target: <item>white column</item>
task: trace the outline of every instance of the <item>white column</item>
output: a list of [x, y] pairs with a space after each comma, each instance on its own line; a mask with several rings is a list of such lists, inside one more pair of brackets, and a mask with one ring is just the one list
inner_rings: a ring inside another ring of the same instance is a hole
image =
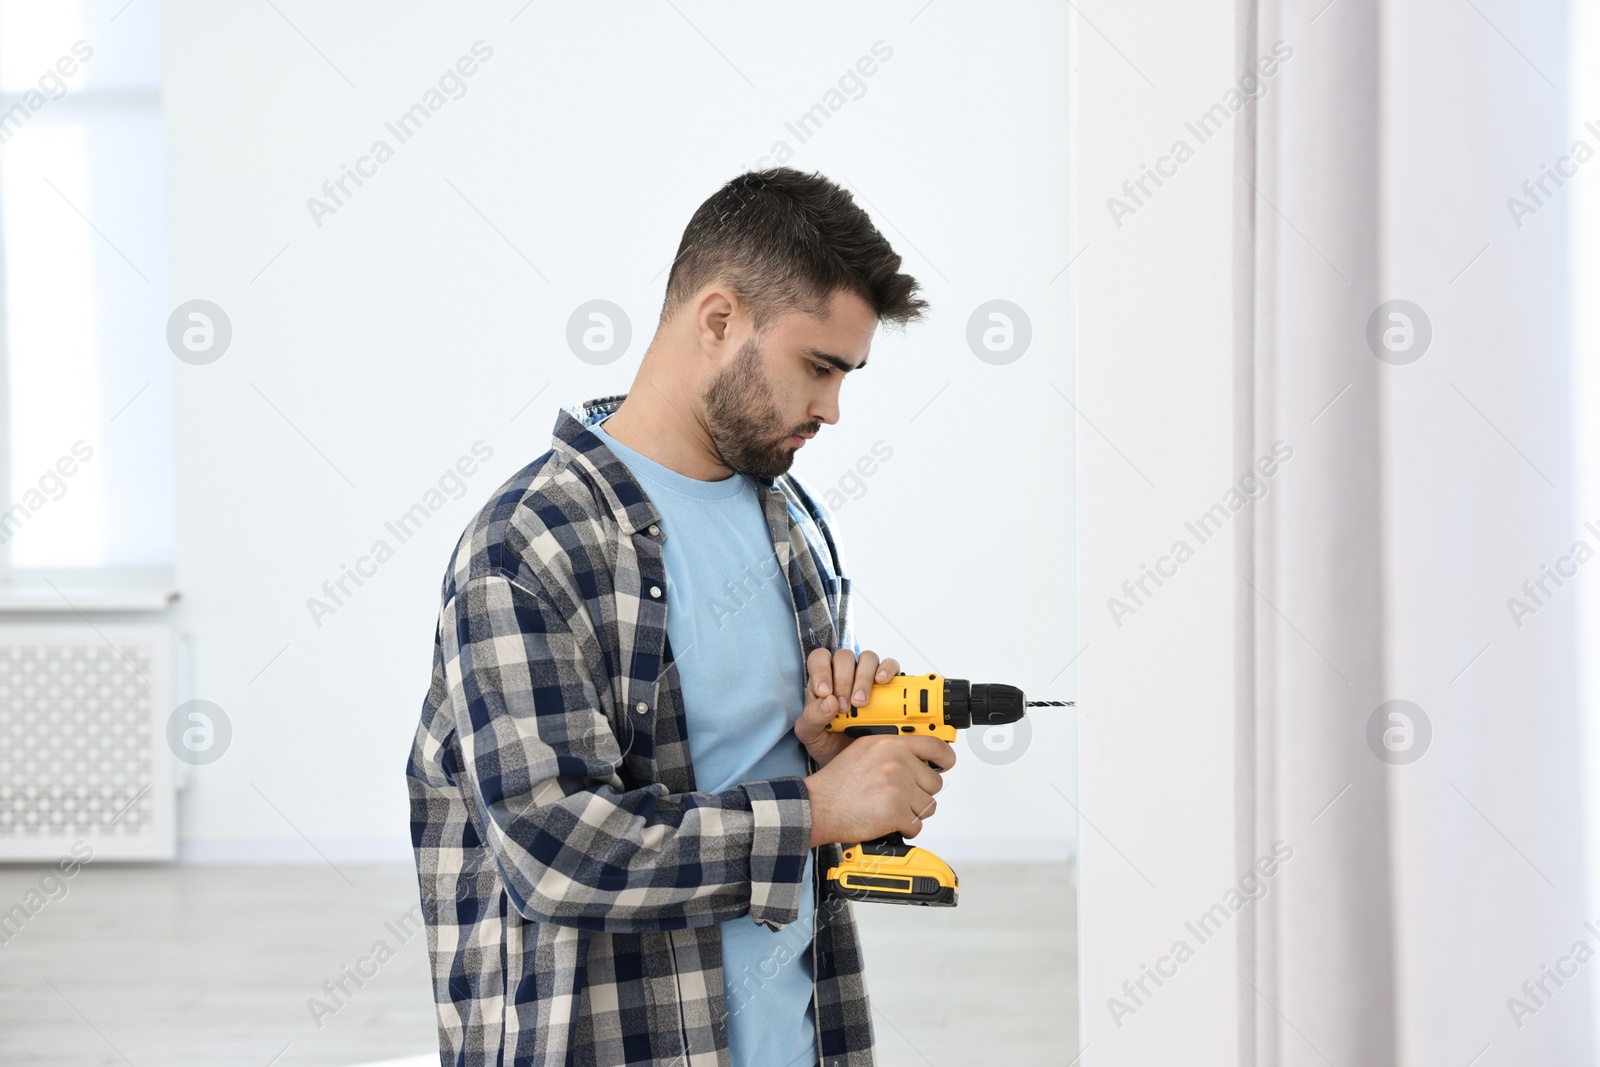
[[[1166, 0], [1131, 5], [1098, 4], [1075, 22], [1077, 155], [1076, 323], [1080, 632], [1080, 922], [1085, 1063], [1096, 1065], [1233, 1063], [1236, 1046], [1233, 919], [1203, 942], [1186, 926], [1215, 906], [1239, 877], [1234, 854], [1234, 539], [1238, 520], [1230, 520], [1203, 542], [1184, 526], [1218, 502], [1234, 482], [1232, 273], [1233, 114], [1203, 141], [1186, 128], [1234, 85], [1234, 6], [1217, 0]], [[1191, 547], [1181, 564], [1171, 557], [1180, 539]], [[1158, 587], [1146, 567], [1168, 570]], [[1179, 140], [1189, 147], [1180, 163], [1172, 151]], [[1178, 964], [1172, 949], [1182, 941], [1189, 950]], [[1158, 186], [1143, 167], [1166, 170]]]
[[[1514, 220], [1508, 198], [1528, 199], [1521, 183], [1542, 177], [1581, 135], [1597, 149], [1600, 141], [1567, 112], [1566, 11], [1558, 0], [1513, 4], [1414, 0], [1384, 10], [1383, 295], [1414, 300], [1432, 321], [1432, 346], [1415, 364], [1383, 367], [1387, 696], [1415, 701], [1431, 718], [1434, 739], [1426, 758], [1393, 772], [1395, 903], [1404, 1063], [1465, 1063], [1487, 1047], [1480, 1064], [1591, 1064], [1592, 961], [1562, 987], [1547, 979], [1537, 1005], [1521, 988], [1583, 941], [1600, 950], [1585, 910], [1574, 635], [1577, 592], [1547, 580], [1537, 613], [1514, 621], [1508, 601], [1567, 553], [1580, 537], [1600, 548], [1573, 508], [1566, 236], [1575, 184], [1600, 180], [1600, 161], [1562, 187], [1547, 179], [1536, 213]], [[1538, 1010], [1513, 1021], [1510, 997]]]

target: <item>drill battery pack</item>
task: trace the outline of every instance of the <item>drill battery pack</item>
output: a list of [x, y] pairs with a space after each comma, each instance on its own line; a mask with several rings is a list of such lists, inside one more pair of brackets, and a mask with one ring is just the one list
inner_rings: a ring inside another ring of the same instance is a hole
[[843, 862], [827, 871], [828, 891], [854, 900], [932, 906], [954, 906], [958, 903], [959, 879], [947, 863], [929, 851], [906, 843], [897, 831], [876, 840], [845, 847]]

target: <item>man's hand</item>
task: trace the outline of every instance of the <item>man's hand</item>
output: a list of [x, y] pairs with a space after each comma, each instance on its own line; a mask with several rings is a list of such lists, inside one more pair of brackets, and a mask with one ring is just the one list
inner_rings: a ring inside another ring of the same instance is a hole
[[820, 768], [825, 766], [854, 739], [843, 734], [824, 731], [824, 725], [849, 706], [861, 707], [866, 704], [873, 685], [888, 683], [901, 669], [894, 658], [880, 660], [877, 654], [869, 650], [862, 652], [858, 659], [851, 649], [841, 649], [830, 654], [826, 648], [817, 648], [807, 658], [807, 701], [794, 728], [794, 733]]
[[942, 788], [942, 772], [955, 764], [955, 752], [947, 742], [925, 735], [900, 736], [868, 735], [854, 740], [830, 766], [805, 777], [812, 817], [812, 848], [827, 843], [852, 844], [875, 839], [896, 830], [906, 838], [915, 838], [936, 809], [934, 795]]

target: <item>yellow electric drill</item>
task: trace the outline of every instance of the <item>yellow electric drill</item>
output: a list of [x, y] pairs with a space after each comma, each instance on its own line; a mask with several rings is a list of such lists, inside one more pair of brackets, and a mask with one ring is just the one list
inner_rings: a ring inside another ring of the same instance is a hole
[[[965, 680], [945, 678], [935, 673], [911, 676], [902, 672], [889, 682], [873, 685], [866, 706], [841, 711], [824, 728], [851, 736], [875, 734], [927, 735], [952, 743], [959, 728], [1008, 724], [1021, 720], [1029, 706], [1075, 706], [1075, 702], [1026, 700], [1021, 690], [1006, 684], [971, 683]], [[845, 847], [841, 864], [829, 868], [825, 875], [830, 892], [853, 900], [952, 907], [958, 904], [959, 880], [948, 864], [928, 850], [907, 844], [898, 831], [879, 838]]]

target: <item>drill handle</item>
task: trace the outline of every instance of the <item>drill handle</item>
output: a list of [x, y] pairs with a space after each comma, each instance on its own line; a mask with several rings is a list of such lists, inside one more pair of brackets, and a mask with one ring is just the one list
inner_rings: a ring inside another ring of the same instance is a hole
[[904, 856], [910, 853], [911, 847], [905, 841], [902, 834], [898, 831], [891, 832], [871, 841], [862, 842], [859, 844], [862, 854], [872, 856]]

